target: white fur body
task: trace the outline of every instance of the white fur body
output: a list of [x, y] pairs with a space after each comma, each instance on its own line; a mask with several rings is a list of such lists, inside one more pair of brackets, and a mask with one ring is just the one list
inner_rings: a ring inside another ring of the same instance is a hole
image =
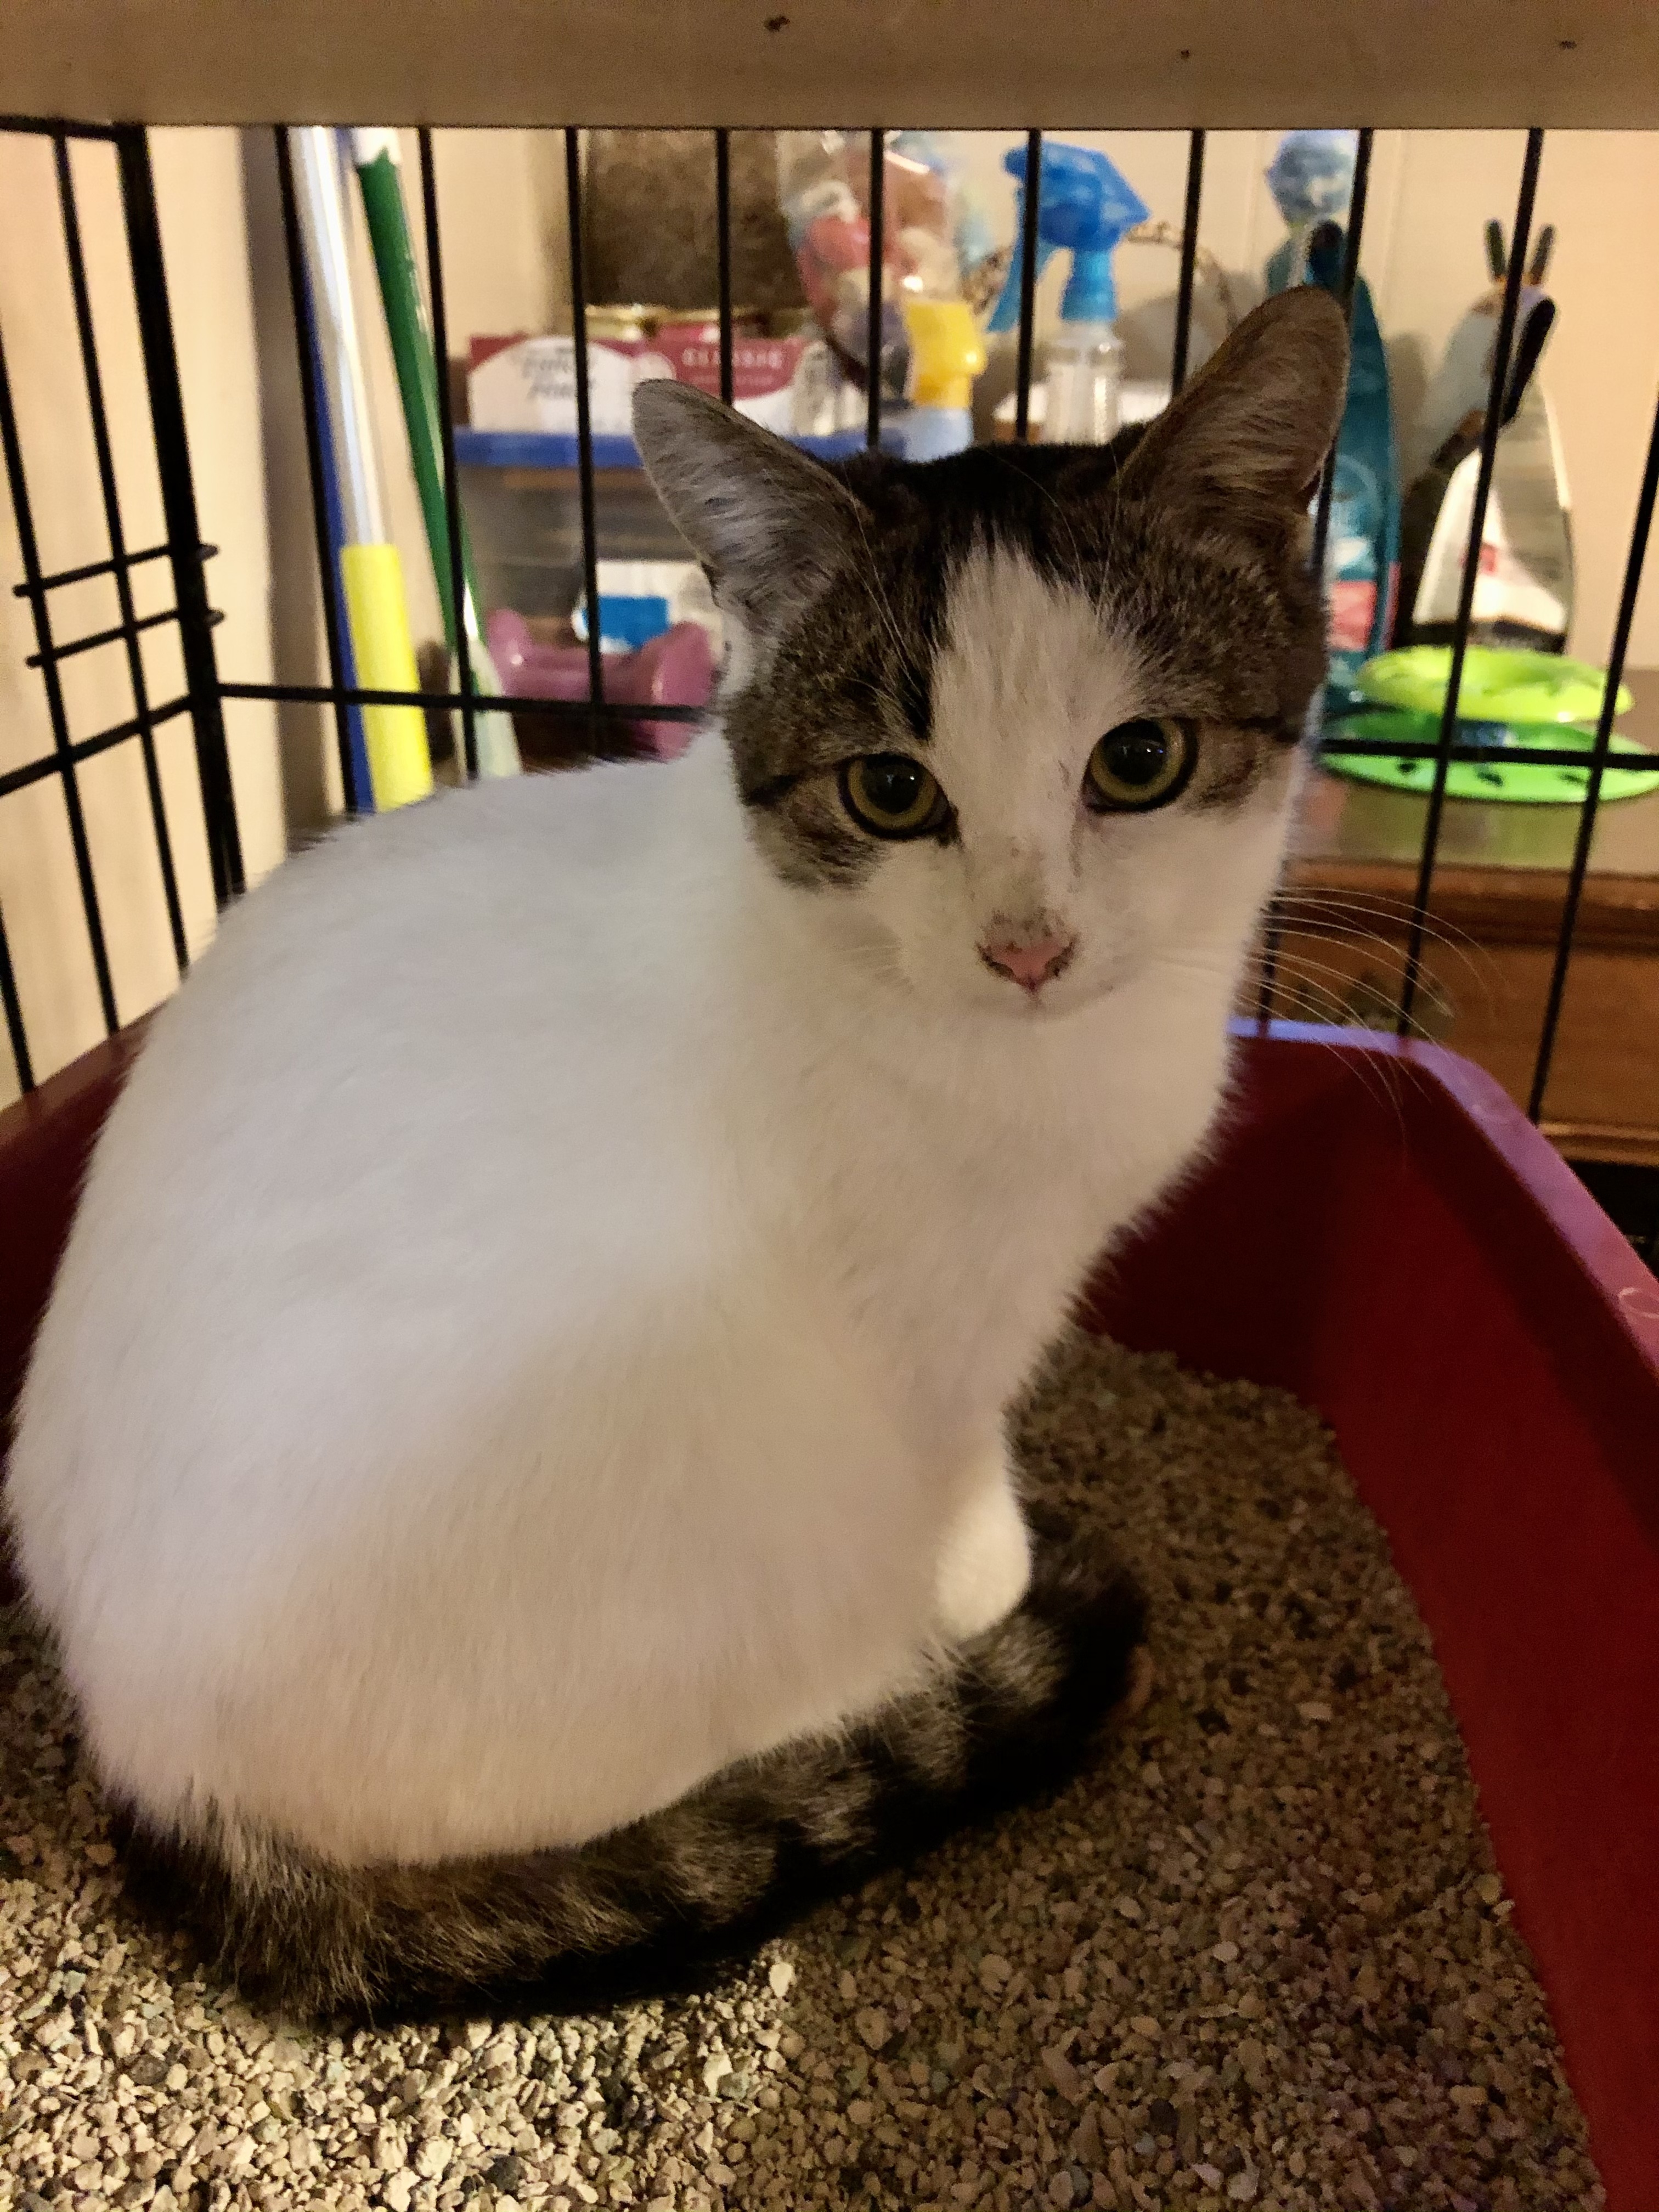
[[[579, 1841], [665, 1804], [723, 1764], [867, 1711], [1021, 1594], [1024, 1537], [1002, 1473], [1001, 1423], [1097, 1253], [1201, 1145], [1225, 1082], [1225, 1022], [1251, 922], [1277, 869], [1292, 772], [1287, 760], [1242, 807], [1102, 819], [1079, 807], [1081, 772], [1100, 731], [1151, 711], [1130, 647], [1013, 560], [966, 570], [935, 677], [933, 764], [962, 819], [959, 845], [896, 848], [856, 891], [789, 888], [751, 846], [718, 733], [678, 761], [481, 787], [343, 832], [256, 893], [158, 1022], [101, 1144], [27, 1384], [11, 1468], [10, 1504], [28, 1585], [56, 1629], [101, 1771], [154, 1819], [190, 1826], [210, 1801], [350, 1862], [520, 1850]], [[1042, 920], [1076, 935], [1074, 963], [1036, 1003], [978, 957], [987, 927]]]

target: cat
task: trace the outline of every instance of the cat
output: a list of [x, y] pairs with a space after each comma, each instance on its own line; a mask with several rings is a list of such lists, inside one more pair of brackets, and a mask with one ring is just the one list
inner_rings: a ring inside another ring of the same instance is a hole
[[1322, 593], [1308, 570], [1308, 493], [1336, 430], [1346, 377], [1344, 321], [1327, 295], [1304, 289], [1257, 309], [1156, 422], [1102, 449], [988, 447], [920, 466], [869, 454], [830, 469], [687, 387], [646, 384], [635, 422], [647, 472], [713, 580], [729, 640], [718, 714], [680, 760], [483, 785], [338, 830], [228, 914], [215, 946], [160, 1015], [100, 1139], [20, 1403], [9, 1510], [25, 1585], [55, 1638], [137, 1879], [159, 1883], [245, 1993], [291, 2013], [380, 2017], [517, 1990], [562, 2005], [660, 1984], [963, 1820], [1062, 1780], [1146, 1684], [1145, 1617], [1133, 1579], [1090, 1537], [1027, 1528], [1003, 1427], [1101, 1252], [1200, 1152], [1225, 1091], [1230, 1006], [1284, 846], [1307, 712], [1324, 669]]

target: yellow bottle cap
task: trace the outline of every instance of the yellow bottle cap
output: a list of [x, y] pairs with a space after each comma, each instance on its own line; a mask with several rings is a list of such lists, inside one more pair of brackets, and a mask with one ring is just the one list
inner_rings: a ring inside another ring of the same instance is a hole
[[972, 381], [986, 367], [987, 355], [979, 330], [968, 303], [961, 300], [906, 301], [902, 311], [911, 345], [910, 398], [915, 405], [965, 410], [971, 406]]

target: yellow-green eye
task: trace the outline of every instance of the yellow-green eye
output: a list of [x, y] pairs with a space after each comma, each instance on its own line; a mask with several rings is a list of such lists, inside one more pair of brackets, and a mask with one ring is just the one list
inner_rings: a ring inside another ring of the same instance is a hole
[[847, 811], [864, 830], [878, 837], [900, 841], [937, 833], [950, 819], [950, 806], [935, 779], [929, 771], [910, 757], [895, 753], [858, 757], [843, 764], [840, 771], [840, 792]]
[[1166, 717], [1138, 719], [1118, 726], [1099, 740], [1090, 757], [1084, 786], [1085, 801], [1097, 811], [1147, 811], [1176, 798], [1187, 783], [1196, 754], [1196, 743], [1177, 720]]

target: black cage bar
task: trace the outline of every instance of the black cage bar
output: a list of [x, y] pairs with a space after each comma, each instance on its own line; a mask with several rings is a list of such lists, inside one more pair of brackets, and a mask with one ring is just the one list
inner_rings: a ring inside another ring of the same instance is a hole
[[[1374, 132], [1367, 127], [1358, 131], [1346, 240], [1338, 295], [1346, 322], [1351, 331], [1369, 185]], [[1336, 448], [1327, 455], [1319, 479], [1309, 565], [1316, 577], [1323, 576], [1336, 474]], [[1275, 905], [1265, 925], [1257, 1000], [1257, 1018], [1267, 1021], [1273, 1011], [1282, 932], [1280, 912]], [[1188, 263], [1189, 247], [1195, 247], [1195, 235], [1182, 235], [1182, 278], [1189, 313], [1190, 276]], [[1184, 376], [1186, 315], [1177, 324], [1176, 364]], [[1188, 232], [1194, 229], [1194, 187], [1189, 173]], [[1200, 149], [1194, 145], [1193, 164], [1201, 160]]]
[[[347, 719], [352, 707], [404, 704], [460, 713], [465, 775], [477, 775], [479, 696], [466, 633], [459, 472], [447, 380], [448, 340], [438, 174], [430, 130], [418, 131], [421, 208], [430, 319], [437, 358], [450, 593], [454, 611], [459, 687], [387, 691], [348, 682], [345, 612], [330, 548], [319, 438], [321, 407], [288, 131], [274, 131], [314, 526], [328, 681], [313, 684], [258, 683], [218, 672], [204, 565], [215, 550], [201, 542], [147, 137], [142, 129], [0, 118], [0, 128], [49, 140], [108, 544], [82, 565], [46, 574], [38, 557], [29, 485], [0, 333], [0, 435], [23, 563], [15, 590], [28, 602], [52, 738], [51, 751], [0, 775], [0, 798], [52, 776], [63, 795], [100, 1005], [111, 1031], [120, 1024], [97, 881], [76, 775], [80, 763], [128, 740], [138, 744], [173, 950], [181, 971], [188, 958], [174, 852], [156, 760], [155, 732], [181, 715], [191, 722], [213, 892], [221, 907], [243, 889], [243, 864], [222, 710], [225, 701], [310, 702], [333, 711], [347, 808], [358, 806]], [[107, 143], [115, 153], [167, 532], [163, 543], [131, 550], [125, 543], [71, 166], [74, 140]], [[1474, 582], [1544, 141], [1529, 131], [1518, 185], [1444, 710], [1435, 741], [1322, 734], [1326, 750], [1433, 763], [1396, 1016], [1402, 1034], [1412, 1027], [1450, 763], [1483, 755], [1457, 735], [1457, 692], [1471, 629]], [[568, 213], [582, 575], [587, 605], [587, 701], [514, 696], [510, 711], [583, 729], [595, 755], [628, 753], [633, 722], [697, 720], [702, 709], [623, 704], [606, 698], [600, 632], [593, 441], [588, 386], [580, 132], [562, 131]], [[1612, 726], [1659, 484], [1659, 408], [1635, 509], [1595, 749], [1529, 751], [1535, 763], [1589, 769], [1529, 1096], [1532, 1117], [1541, 1115], [1612, 738]], [[131, 716], [86, 735], [72, 731], [58, 669], [72, 654], [118, 643], [125, 654], [134, 699]], [[866, 434], [872, 447], [881, 440], [886, 131], [869, 131], [869, 234]], [[1028, 133], [1013, 431], [1027, 438], [1036, 350], [1036, 278], [1043, 136]], [[1176, 392], [1188, 374], [1206, 145], [1204, 131], [1189, 133], [1171, 371]], [[730, 133], [708, 134], [715, 188], [720, 396], [732, 400], [733, 351]], [[53, 592], [105, 574], [112, 578], [120, 620], [87, 635], [60, 641], [52, 618]], [[35, 1079], [3, 904], [0, 904], [0, 1009], [19, 1085], [27, 1091]], [[1362, 242], [1373, 139], [1370, 129], [1359, 131], [1339, 298], [1351, 316]], [[180, 696], [154, 702], [143, 671], [141, 634], [173, 626], [179, 637], [187, 687]], [[131, 573], [164, 558], [171, 566], [173, 603], [163, 613], [137, 615]], [[1276, 907], [1269, 917], [1258, 1013], [1274, 1011], [1276, 951], [1285, 910]], [[1333, 458], [1322, 473], [1314, 516], [1315, 563], [1322, 568], [1335, 477]]]
[[193, 477], [147, 134], [130, 126], [115, 131], [122, 202], [173, 583], [176, 616], [185, 669], [216, 902], [221, 908], [245, 890], [243, 862], [211, 629], [216, 618], [209, 604]]

